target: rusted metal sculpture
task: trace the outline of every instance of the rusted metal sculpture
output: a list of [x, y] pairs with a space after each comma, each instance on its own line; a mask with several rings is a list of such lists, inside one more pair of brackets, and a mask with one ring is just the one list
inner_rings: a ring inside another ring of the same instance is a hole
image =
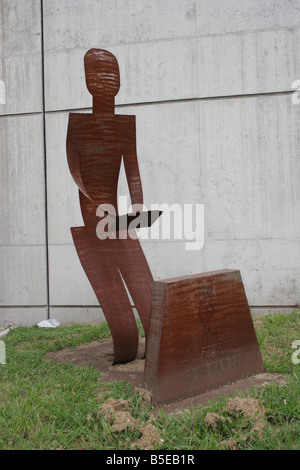
[[[84, 57], [87, 87], [93, 97], [93, 112], [89, 114], [70, 113], [67, 140], [67, 154], [70, 171], [79, 189], [79, 196], [84, 226], [71, 229], [78, 256], [102, 308], [112, 334], [114, 350], [114, 364], [129, 362], [135, 359], [138, 351], [138, 333], [136, 321], [124, 283], [127, 287], [144, 327], [146, 338], [146, 357], [143, 383], [153, 391], [155, 402], [166, 403], [192, 396], [263, 371], [263, 365], [244, 288], [239, 271], [225, 270], [154, 282], [146, 259], [133, 228], [121, 226], [123, 221], [117, 210], [117, 188], [121, 162], [123, 158], [132, 204], [139, 204], [142, 211], [143, 195], [137, 158], [135, 116], [116, 115], [114, 109], [114, 99], [120, 87], [119, 68], [116, 58], [108, 51], [91, 48]], [[113, 223], [109, 226], [108, 231], [118, 232], [118, 236], [99, 239], [96, 228], [99, 222], [98, 209], [101, 205], [104, 216], [106, 204], [115, 207], [115, 218], [107, 211]], [[144, 224], [149, 227], [161, 213], [152, 214], [144, 212]], [[136, 218], [136, 213], [129, 216], [129, 222]]]
[[107, 204], [114, 206], [117, 216], [117, 187], [122, 157], [124, 163], [132, 204], [143, 204], [143, 195], [136, 148], [136, 134], [135, 115], [115, 115], [114, 100], [120, 86], [119, 67], [116, 59], [108, 50], [92, 49], [85, 54], [84, 61], [87, 88], [93, 97], [93, 109], [91, 114], [77, 113], [70, 113], [67, 137], [67, 157], [70, 171], [79, 189], [80, 204], [84, 223], [84, 227], [75, 227], [71, 229], [74, 242], [79, 258], [96, 295], [111, 330], [114, 346], [114, 364], [127, 362], [135, 359], [138, 348], [138, 334], [137, 325], [123, 280], [126, 284], [142, 322], [147, 340], [148, 335], [153, 278], [138, 239], [129, 233], [114, 238], [99, 239], [96, 234], [96, 227], [100, 219], [96, 214], [97, 207]]
[[154, 401], [158, 403], [168, 403], [192, 396], [259, 373], [264, 369], [252, 320], [240, 273], [236, 270], [223, 270], [154, 282], [149, 339], [147, 347], [144, 380], [148, 388], [152, 390]]

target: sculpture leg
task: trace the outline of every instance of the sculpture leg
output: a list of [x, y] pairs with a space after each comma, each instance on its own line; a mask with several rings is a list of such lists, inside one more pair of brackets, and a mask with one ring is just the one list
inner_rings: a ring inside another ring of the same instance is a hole
[[75, 246], [80, 260], [99, 302], [109, 326], [112, 335], [114, 347], [114, 364], [126, 363], [135, 359], [137, 354], [138, 346], [138, 332], [136, 322], [125, 287], [115, 262], [115, 259], [119, 251], [114, 249], [119, 245], [111, 243], [118, 242], [118, 240], [99, 240], [96, 236], [95, 230], [84, 227], [75, 227], [71, 229]]
[[151, 302], [152, 294], [153, 278], [142, 248], [138, 239], [119, 239], [122, 255], [119, 256], [117, 263], [121, 273], [135, 305], [144, 328], [146, 339], [147, 339], [149, 330]]

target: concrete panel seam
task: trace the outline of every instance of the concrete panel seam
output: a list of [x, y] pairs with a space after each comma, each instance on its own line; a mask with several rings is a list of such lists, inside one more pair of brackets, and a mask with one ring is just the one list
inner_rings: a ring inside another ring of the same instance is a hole
[[[147, 106], [163, 104], [178, 103], [203, 101], [207, 101], [233, 99], [242, 99], [258, 97], [267, 96], [279, 96], [293, 94], [296, 90], [282, 90], [284, 91], [268, 92], [253, 93], [243, 94], [230, 95], [210, 96], [196, 97], [174, 99], [168, 100], [161, 100], [144, 102], [134, 102], [118, 104], [115, 105], [116, 108], [130, 107]], [[46, 114], [82, 111], [89, 111], [93, 108], [89, 107], [83, 107], [81, 108], [72, 108], [60, 109], [46, 110], [45, 113]]]
[[[191, 102], [202, 101], [207, 101], [233, 99], [243, 99], [259, 97], [266, 96], [279, 96], [292, 94], [296, 91], [294, 90], [287, 90], [272, 92], [251, 93], [245, 94], [229, 95], [211, 96], [195, 97], [178, 99], [166, 100], [162, 100], [143, 102], [134, 102], [118, 104], [115, 106], [116, 108], [131, 107], [158, 105], [177, 103]], [[46, 115], [50, 114], [59, 113], [66, 113], [80, 111], [89, 111], [93, 108], [89, 107], [84, 107], [80, 108], [70, 108], [47, 110], [43, 112], [26, 112], [11, 114], [4, 114], [0, 115], [0, 118], [26, 116]]]
[[46, 263], [46, 275], [47, 283], [46, 287], [47, 297], [47, 315], [50, 319], [50, 297], [49, 274], [49, 262], [48, 239], [48, 212], [47, 189], [47, 166], [46, 151], [47, 153], [46, 144], [46, 131], [45, 108], [45, 68], [44, 45], [44, 20], [43, 16], [44, 12], [43, 7], [43, 0], [40, 1], [41, 15], [41, 47], [42, 69], [42, 97], [43, 113], [42, 111], [43, 119], [43, 135], [44, 157], [44, 167], [45, 203], [45, 241]]

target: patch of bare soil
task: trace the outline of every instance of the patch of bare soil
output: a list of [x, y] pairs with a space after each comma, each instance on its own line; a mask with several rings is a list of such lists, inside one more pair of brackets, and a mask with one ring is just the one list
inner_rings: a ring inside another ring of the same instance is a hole
[[274, 345], [270, 345], [266, 346], [266, 349], [269, 354], [273, 355], [280, 354], [282, 353], [282, 349], [281, 348]]
[[249, 418], [249, 422], [245, 425], [253, 424], [249, 434], [257, 432], [259, 437], [262, 437], [262, 433], [267, 424], [265, 407], [256, 399], [249, 397], [240, 397], [238, 396], [233, 398], [228, 399], [226, 409], [229, 414], [234, 415], [241, 414], [247, 418]]
[[112, 365], [109, 369], [113, 371], [128, 372], [142, 372], [144, 371], [145, 363], [144, 350], [145, 352], [145, 338], [140, 338], [139, 341], [139, 348], [138, 353], [136, 359], [130, 362], [124, 364], [120, 364]]
[[211, 412], [210, 412], [208, 413], [207, 413], [204, 419], [204, 424], [205, 422], [206, 427], [211, 428], [215, 431], [217, 430], [221, 422], [226, 422], [228, 418], [219, 415], [219, 414]]
[[204, 422], [207, 428], [211, 428], [215, 433], [219, 430], [222, 423], [227, 422], [232, 423], [235, 416], [237, 418], [242, 416], [246, 418], [242, 428], [245, 430], [240, 436], [236, 434], [233, 428], [233, 436], [221, 442], [221, 449], [225, 448], [231, 450], [239, 450], [239, 440], [251, 439], [255, 434], [256, 432], [260, 439], [267, 424], [266, 413], [265, 407], [256, 399], [249, 397], [243, 397], [237, 396], [232, 398], [228, 398], [226, 406], [226, 410], [229, 416], [222, 416], [216, 413], [211, 412], [207, 413], [204, 419]]
[[144, 426], [142, 430], [142, 436], [136, 442], [131, 445], [131, 450], [150, 450], [155, 449], [155, 448], [163, 443], [163, 440], [160, 435], [157, 429], [151, 422], [147, 422]]
[[239, 450], [239, 447], [238, 442], [236, 439], [230, 438], [229, 439], [222, 441], [220, 444], [221, 449], [234, 450]]
[[139, 394], [140, 398], [140, 401], [146, 405], [148, 405], [151, 403], [152, 399], [152, 393], [146, 389], [138, 387], [135, 387], [135, 392]]
[[288, 384], [287, 376], [269, 373], [262, 373], [255, 376], [259, 380], [264, 379], [262, 380], [266, 380], [260, 383], [261, 388], [271, 384], [277, 384], [280, 386], [284, 386]]
[[107, 407], [109, 407], [116, 411], [130, 411], [130, 402], [127, 400], [122, 399], [118, 399], [118, 400], [111, 397], [105, 401], [106, 408]]
[[115, 371], [122, 371], [133, 372], [138, 371], [142, 372], [144, 369], [145, 364], [145, 360], [143, 359], [135, 359], [135, 360], [128, 363], [122, 364], [117, 364], [110, 367], [110, 370]]
[[67, 348], [51, 352], [44, 356], [44, 360], [52, 360], [59, 363], [71, 362], [74, 366], [92, 366], [99, 370], [102, 373], [104, 373], [103, 380], [110, 381], [111, 379], [116, 380], [121, 380], [125, 379], [132, 383], [135, 386], [139, 386], [142, 382], [144, 369], [145, 339], [143, 338], [139, 338], [139, 348], [137, 356], [134, 361], [124, 364], [113, 365], [114, 352], [112, 339], [109, 338], [82, 344], [74, 348]]
[[130, 403], [126, 400], [117, 400], [112, 398], [108, 398], [100, 407], [98, 411], [99, 416], [101, 416], [105, 418], [107, 422], [111, 427], [111, 432], [121, 432], [128, 428], [133, 431], [135, 430], [138, 424], [138, 420], [133, 418], [130, 413]]
[[[130, 449], [133, 450], [139, 449], [146, 450], [151, 450], [162, 444], [163, 441], [157, 429], [152, 423], [150, 418], [146, 423], [132, 417], [130, 410], [130, 403], [126, 400], [117, 400], [109, 397], [100, 407], [98, 412], [107, 422], [110, 426], [111, 432], [122, 432], [127, 429], [133, 432], [137, 431], [141, 433], [141, 437], [135, 442], [131, 444]], [[141, 389], [137, 389], [138, 392], [141, 391], [141, 397], [148, 397], [147, 393], [143, 393], [148, 391]]]

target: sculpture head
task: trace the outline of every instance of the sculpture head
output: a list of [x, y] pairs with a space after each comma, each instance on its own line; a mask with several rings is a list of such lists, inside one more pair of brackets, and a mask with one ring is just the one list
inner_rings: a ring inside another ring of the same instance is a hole
[[85, 55], [84, 60], [86, 83], [89, 92], [95, 97], [113, 97], [118, 93], [120, 86], [120, 76], [118, 62], [114, 55], [105, 50], [99, 49], [90, 49]]

